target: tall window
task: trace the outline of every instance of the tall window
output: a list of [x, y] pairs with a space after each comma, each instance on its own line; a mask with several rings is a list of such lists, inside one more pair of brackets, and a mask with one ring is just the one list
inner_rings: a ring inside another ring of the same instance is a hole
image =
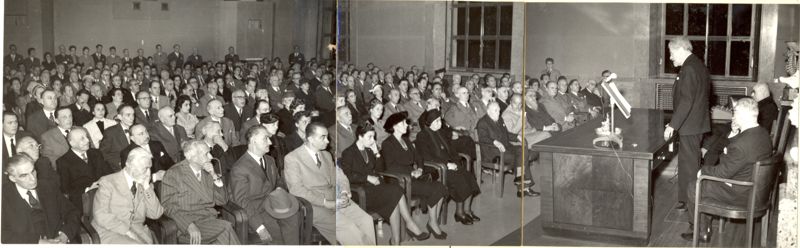
[[456, 26], [451, 45], [453, 62], [451, 66], [455, 68], [487, 70], [510, 70], [512, 30], [513, 4], [500, 2], [477, 2], [459, 1], [454, 4], [454, 21]]
[[740, 80], [750, 80], [754, 78], [756, 70], [754, 66], [757, 62], [757, 49], [758, 5], [748, 4], [665, 4], [663, 15], [662, 47], [664, 48], [662, 56], [663, 65], [661, 70], [664, 75], [676, 74], [678, 72], [669, 59], [668, 43], [672, 39], [679, 36], [687, 36], [692, 44], [694, 54], [704, 61], [713, 77]]

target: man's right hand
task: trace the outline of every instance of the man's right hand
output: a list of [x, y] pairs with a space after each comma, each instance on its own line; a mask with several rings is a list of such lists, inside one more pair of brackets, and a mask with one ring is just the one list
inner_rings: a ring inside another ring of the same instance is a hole
[[200, 231], [197, 226], [193, 223], [190, 223], [187, 229], [188, 234], [189, 232], [190, 238], [190, 244], [201, 244], [201, 235]]
[[257, 232], [259, 236], [260, 240], [265, 241], [272, 241], [272, 237], [271, 236], [267, 230], [266, 228], [261, 228], [259, 232], [258, 230]]
[[380, 181], [378, 177], [370, 175], [367, 175], [367, 181], [372, 184], [375, 185], [379, 185], [380, 183]]
[[497, 148], [501, 152], [505, 152], [506, 150], [503, 144], [500, 142], [496, 140], [493, 143]]
[[328, 199], [324, 200], [323, 205], [326, 209], [335, 209], [336, 207], [336, 201], [334, 200], [326, 200]]

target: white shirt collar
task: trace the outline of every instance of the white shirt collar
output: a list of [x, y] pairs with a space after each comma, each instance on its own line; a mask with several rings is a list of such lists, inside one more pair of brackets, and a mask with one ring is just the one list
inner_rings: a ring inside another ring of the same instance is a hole
[[[316, 164], [317, 158], [318, 151], [314, 151], [306, 145], [303, 145], [303, 146], [309, 154], [311, 157], [312, 159]], [[320, 163], [322, 162], [320, 161], [319, 161]]]
[[22, 198], [25, 199], [30, 203], [30, 200], [27, 194], [28, 191], [31, 191], [35, 198], [39, 199], [38, 192], [35, 190], [37, 189], [29, 190], [21, 187], [17, 184], [15, 184], [17, 190]]
[[249, 151], [247, 151], [247, 155], [248, 153], [256, 162], [257, 164], [258, 162], [259, 166], [261, 166], [260, 163], [262, 162], [260, 162], [263, 157], [260, 157], [254, 154]]
[[198, 173], [200, 173], [202, 178], [202, 170], [198, 169], [196, 169], [189, 164], [188, 166], [191, 170], [192, 171], [194, 176], [196, 177]]

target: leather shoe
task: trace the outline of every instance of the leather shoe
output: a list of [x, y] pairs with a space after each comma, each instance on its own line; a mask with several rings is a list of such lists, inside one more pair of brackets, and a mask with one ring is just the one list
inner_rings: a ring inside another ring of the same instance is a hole
[[[698, 235], [698, 243], [709, 243], [711, 239], [711, 229], [710, 227], [705, 230], [704, 232], [702, 229]], [[693, 226], [690, 225], [689, 231], [681, 234], [681, 238], [682, 238], [687, 241], [692, 242], [693, 240]]]
[[689, 210], [688, 209], [685, 202], [679, 201], [676, 207], [674, 208], [681, 212], [685, 212]]
[[530, 189], [531, 188], [527, 188], [525, 189], [517, 192], [517, 196], [520, 198], [522, 198], [524, 196], [530, 196], [535, 197], [540, 195], [540, 193]]
[[457, 214], [454, 215], [455, 221], [460, 222], [464, 225], [472, 225], [473, 223], [472, 219], [467, 215], [462, 215], [460, 216]]
[[423, 241], [429, 239], [431, 235], [431, 234], [426, 232], [422, 232], [418, 235], [416, 235], [409, 231], [410, 236], [412, 236], [415, 240], [419, 241]]
[[477, 222], [481, 220], [480, 218], [473, 213], [471, 213], [466, 216], [468, 216], [474, 221], [472, 222]]
[[443, 240], [447, 238], [447, 233], [443, 231], [439, 230], [442, 232], [438, 234], [434, 232], [434, 231], [429, 225], [427, 226], [426, 226], [430, 234], [436, 239]]

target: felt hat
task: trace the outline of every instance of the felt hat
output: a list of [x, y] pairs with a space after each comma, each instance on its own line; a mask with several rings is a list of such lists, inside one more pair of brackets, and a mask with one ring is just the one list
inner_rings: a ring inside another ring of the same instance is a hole
[[388, 117], [384, 125], [384, 129], [388, 131], [388, 130], [392, 129], [395, 125], [401, 122], [406, 120], [408, 116], [408, 112], [404, 111], [396, 113]]
[[430, 126], [436, 119], [441, 118], [441, 113], [438, 109], [434, 109], [425, 112], [421, 114], [418, 120], [419, 124], [426, 127], [430, 127]]
[[296, 197], [293, 196], [284, 190], [280, 189], [272, 191], [262, 204], [268, 214], [273, 217], [277, 219], [284, 219], [288, 218], [292, 216], [298, 211], [299, 207], [299, 203]]

